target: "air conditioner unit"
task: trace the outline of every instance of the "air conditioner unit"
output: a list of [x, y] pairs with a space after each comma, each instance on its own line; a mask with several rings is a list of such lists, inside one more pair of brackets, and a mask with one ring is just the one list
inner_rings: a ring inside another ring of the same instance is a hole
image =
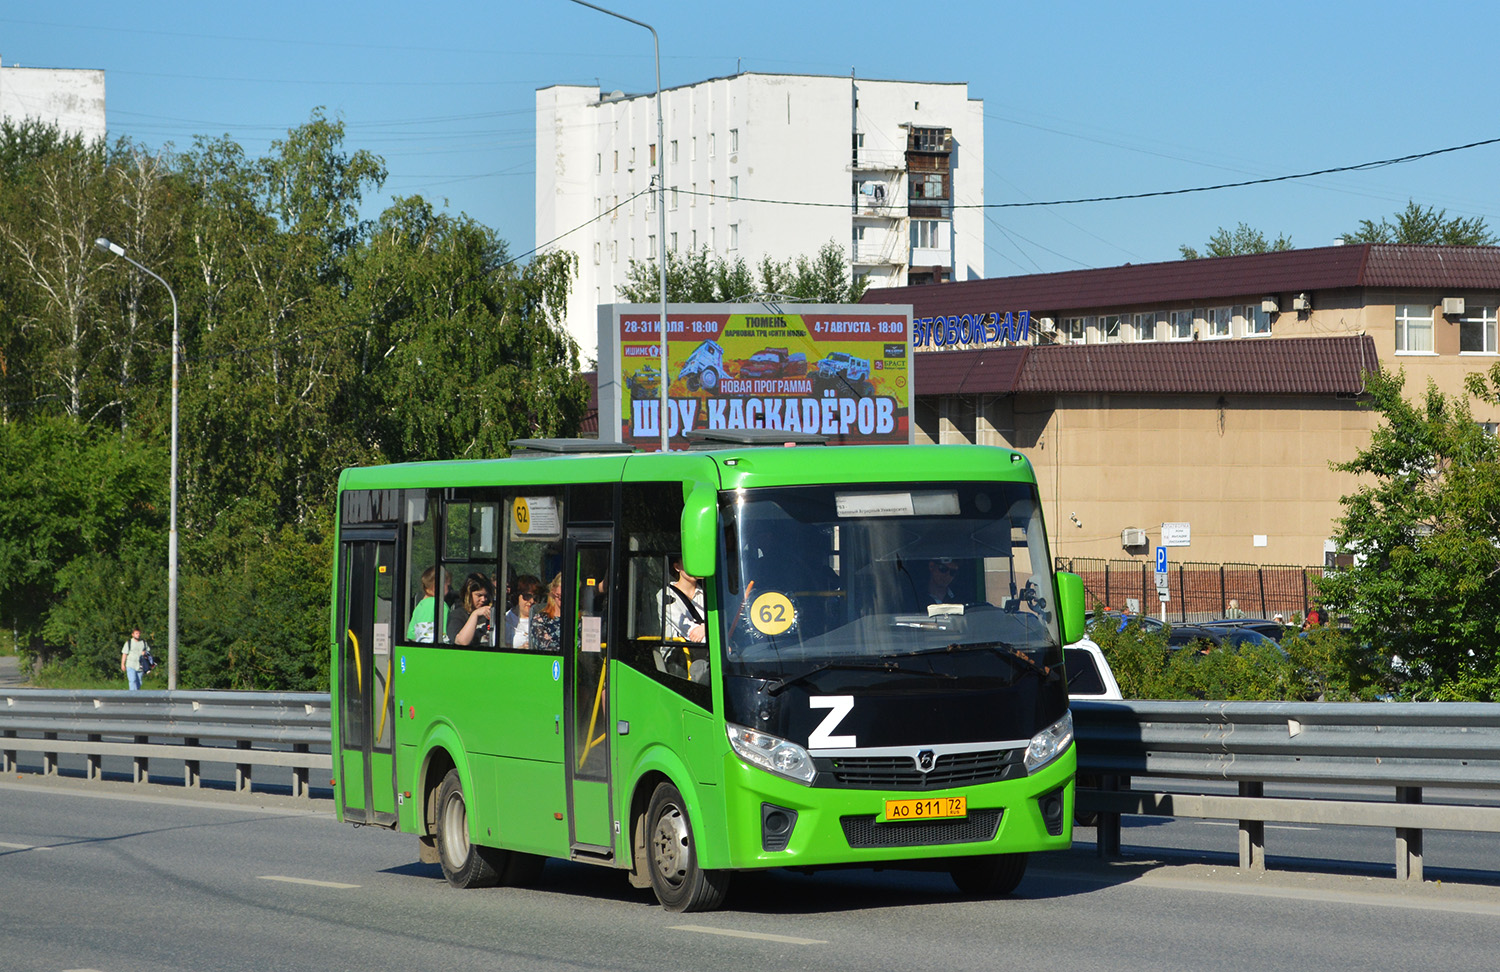
[[1304, 292], [1296, 296], [1293, 300], [1293, 309], [1300, 312], [1310, 311], [1312, 309], [1310, 296]]
[[1442, 303], [1444, 316], [1459, 316], [1464, 314], [1466, 310], [1465, 298], [1461, 297], [1444, 297]]
[[1267, 314], [1279, 314], [1279, 303], [1277, 298], [1273, 297], [1265, 297], [1261, 303], [1261, 310]]
[[1122, 531], [1121, 536], [1122, 547], [1128, 548], [1145, 546], [1147, 543], [1147, 537], [1145, 529], [1133, 528], [1127, 528]]
[[1038, 330], [1044, 333], [1053, 333], [1056, 329], [1055, 319], [1048, 317], [1041, 317], [1036, 320]]

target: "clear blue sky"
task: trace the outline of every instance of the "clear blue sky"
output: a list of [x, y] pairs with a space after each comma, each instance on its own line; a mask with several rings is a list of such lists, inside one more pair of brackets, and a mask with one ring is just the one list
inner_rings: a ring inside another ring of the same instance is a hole
[[[661, 36], [663, 85], [671, 86], [745, 70], [969, 83], [969, 94], [986, 102], [986, 203], [1064, 199], [1201, 186], [1385, 159], [1500, 136], [1500, 85], [1495, 82], [1493, 39], [1500, 34], [1500, 4], [1355, 2], [1162, 3], [1054, 2], [843, 3], [772, 0], [737, 5], [659, 0], [612, 0], [604, 5], [653, 25]], [[533, 246], [534, 91], [554, 83], [583, 83], [634, 92], [654, 89], [650, 36], [643, 30], [564, 0], [297, 3], [59, 2], [6, 5], [0, 16], [0, 57], [6, 65], [104, 69], [110, 134], [187, 149], [196, 134], [231, 135], [256, 156], [320, 104], [347, 123], [347, 146], [383, 155], [391, 176], [372, 211], [392, 195], [420, 194], [495, 228], [517, 254]], [[1216, 228], [1244, 221], [1272, 236], [1285, 232], [1298, 247], [1325, 245], [1363, 219], [1392, 215], [1410, 198], [1500, 227], [1500, 144], [1373, 171], [1157, 199], [988, 212], [986, 267], [989, 276], [1175, 259], [1183, 242], [1200, 247]]]

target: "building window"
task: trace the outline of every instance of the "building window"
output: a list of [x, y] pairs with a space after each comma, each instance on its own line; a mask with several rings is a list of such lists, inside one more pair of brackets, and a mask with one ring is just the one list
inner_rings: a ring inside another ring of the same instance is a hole
[[675, 252], [678, 248], [678, 233], [674, 231], [669, 236], [670, 249]]
[[1433, 349], [1433, 305], [1397, 304], [1395, 308], [1395, 351], [1402, 352], [1431, 353]]
[[1190, 310], [1172, 310], [1169, 315], [1169, 337], [1173, 340], [1190, 340], [1193, 336], [1194, 313]]
[[712, 160], [715, 156], [716, 139], [715, 134], [711, 133], [708, 136], [707, 150], [708, 148], [708, 158]]
[[695, 207], [697, 200], [697, 182], [691, 183], [690, 198], [690, 207]]
[[1262, 336], [1271, 334], [1271, 315], [1264, 310], [1258, 303], [1244, 306], [1245, 336]]
[[596, 266], [601, 263], [601, 242], [595, 242], [593, 252], [593, 261]]
[[738, 129], [729, 129], [729, 136], [730, 142], [729, 149], [731, 153], [737, 153], [739, 150], [739, 134]]
[[632, 236], [629, 242], [629, 258], [633, 263], [636, 259], [636, 239]]
[[670, 209], [675, 212], [678, 209], [679, 197], [678, 189], [674, 186], [670, 191]]
[[915, 249], [944, 249], [945, 240], [941, 231], [942, 223], [936, 220], [912, 220], [910, 225], [911, 247]]
[[602, 174], [602, 153], [596, 153], [596, 174]]
[[657, 164], [657, 147], [655, 143], [651, 143], [649, 146], [649, 165], [653, 167]]
[[1122, 316], [1117, 314], [1100, 315], [1098, 325], [1100, 332], [1101, 340], [1107, 342], [1117, 342], [1121, 340], [1121, 328]]
[[910, 200], [940, 200], [946, 198], [943, 176], [939, 173], [926, 173], [924, 174], [913, 174], [910, 185]]
[[711, 205], [715, 202], [716, 194], [716, 180], [710, 180], [709, 185], [709, 204]]
[[617, 241], [611, 240], [609, 244], [610, 259], [611, 263], [618, 263], [618, 252]]
[[1500, 423], [1494, 422], [1479, 422], [1478, 424], [1484, 433], [1492, 437], [1500, 437]]
[[697, 251], [697, 231], [695, 229], [690, 232], [690, 246], [693, 251]]
[[630, 147], [629, 160], [629, 165], [633, 168], [636, 162], [636, 150], [634, 146]]
[[1066, 337], [1068, 343], [1083, 343], [1085, 339], [1085, 319], [1081, 317], [1066, 317], [1061, 320], [1059, 327], [1059, 332]]
[[613, 172], [619, 172], [619, 153], [617, 149], [613, 153]]
[[690, 161], [697, 161], [697, 140], [696, 136], [693, 136], [690, 141]]
[[709, 230], [709, 251], [716, 251], [717, 247], [716, 238], [716, 227], [711, 226]]
[[734, 250], [738, 248], [739, 242], [739, 224], [735, 223], [729, 225], [729, 249]]
[[1134, 315], [1133, 323], [1134, 337], [1135, 341], [1151, 341], [1155, 339], [1156, 317], [1154, 312], [1138, 313]]
[[1460, 353], [1472, 353], [1497, 354], [1497, 321], [1496, 306], [1479, 306], [1471, 309], [1467, 315], [1460, 320]]
[[1206, 336], [1210, 338], [1226, 338], [1231, 336], [1232, 307], [1212, 307], [1206, 310], [1205, 319]]
[[656, 248], [657, 237], [654, 235], [648, 235], [648, 247], [647, 258], [654, 261], [657, 257]]
[[678, 140], [671, 140], [670, 145], [670, 162], [674, 164], [678, 163], [679, 159], [678, 144]]
[[730, 190], [729, 195], [731, 199], [738, 199], [739, 195], [738, 188], [738, 176], [730, 176]]

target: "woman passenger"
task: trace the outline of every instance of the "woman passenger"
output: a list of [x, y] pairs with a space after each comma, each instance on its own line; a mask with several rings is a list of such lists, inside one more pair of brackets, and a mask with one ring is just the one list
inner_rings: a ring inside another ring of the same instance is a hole
[[562, 575], [560, 571], [548, 584], [547, 599], [538, 616], [533, 616], [530, 628], [530, 645], [533, 650], [556, 652], [561, 650], [561, 615]]
[[[463, 613], [457, 610], [450, 616], [449, 629], [454, 643], [458, 645], [472, 645], [491, 646], [494, 642], [494, 634], [492, 597], [488, 581], [482, 574], [472, 573], [463, 584], [460, 606]], [[462, 616], [462, 624], [456, 624], [457, 619]]]
[[513, 584], [514, 598], [511, 609], [506, 613], [504, 621], [504, 646], [518, 649], [526, 649], [530, 647], [529, 639], [533, 610], [536, 606], [542, 587], [540, 579], [530, 575], [520, 575]]

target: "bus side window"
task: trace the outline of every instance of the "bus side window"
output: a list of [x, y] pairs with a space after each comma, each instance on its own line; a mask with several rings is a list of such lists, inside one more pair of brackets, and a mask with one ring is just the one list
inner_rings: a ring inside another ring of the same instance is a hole
[[621, 525], [625, 554], [625, 589], [624, 646], [618, 657], [629, 666], [705, 708], [711, 708], [711, 693], [707, 684], [688, 680], [689, 664], [699, 669], [700, 663], [716, 664], [712, 655], [719, 638], [711, 630], [705, 642], [691, 643], [668, 630], [664, 622], [665, 602], [673, 575], [670, 562], [680, 557], [683, 494], [681, 482], [664, 483], [623, 483]]
[[402, 617], [398, 626], [403, 644], [430, 644], [435, 642], [439, 598], [437, 592], [440, 581], [437, 559], [435, 523], [436, 502], [432, 491], [408, 490], [406, 494], [405, 514], [403, 525], [406, 534], [405, 563], [406, 594], [402, 604]]

